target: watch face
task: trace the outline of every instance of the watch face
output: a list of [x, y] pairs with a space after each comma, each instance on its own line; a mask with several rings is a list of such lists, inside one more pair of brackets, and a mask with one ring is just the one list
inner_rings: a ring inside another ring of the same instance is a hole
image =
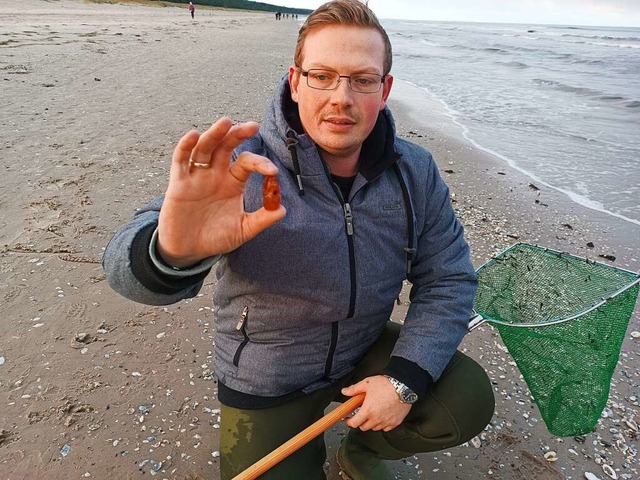
[[415, 403], [418, 399], [418, 395], [408, 387], [399, 381], [392, 377], [388, 376], [387, 377], [396, 390], [400, 398], [401, 402], [409, 404]]
[[412, 404], [416, 402], [418, 398], [417, 394], [411, 391], [406, 392], [406, 390], [403, 395], [403, 401], [406, 403]]

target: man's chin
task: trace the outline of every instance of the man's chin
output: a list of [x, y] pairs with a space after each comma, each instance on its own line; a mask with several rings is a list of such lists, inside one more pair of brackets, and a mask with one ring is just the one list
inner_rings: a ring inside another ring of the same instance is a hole
[[321, 151], [330, 155], [337, 158], [348, 157], [354, 154], [358, 149], [354, 148], [352, 144], [333, 144], [324, 145], [318, 144], [319, 148], [320, 146]]

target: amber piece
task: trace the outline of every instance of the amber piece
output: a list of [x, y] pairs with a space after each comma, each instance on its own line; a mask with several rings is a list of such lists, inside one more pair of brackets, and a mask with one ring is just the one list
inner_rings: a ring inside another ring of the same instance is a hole
[[263, 205], [266, 210], [276, 210], [279, 208], [281, 200], [281, 194], [279, 184], [276, 176], [265, 176], [263, 183]]

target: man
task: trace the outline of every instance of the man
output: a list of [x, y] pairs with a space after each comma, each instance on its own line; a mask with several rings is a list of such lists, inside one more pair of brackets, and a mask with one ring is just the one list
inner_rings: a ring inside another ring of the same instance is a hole
[[194, 19], [195, 9], [195, 5], [191, 2], [189, 2], [189, 4], [188, 9], [191, 15], [192, 19]]
[[[218, 280], [215, 296], [215, 365], [221, 405], [221, 479], [230, 479], [323, 415], [328, 404], [365, 392], [363, 407], [345, 422], [350, 428], [338, 451], [338, 461], [345, 474], [355, 480], [394, 479], [384, 461], [452, 447], [470, 440], [484, 428], [493, 415], [493, 390], [482, 367], [456, 350], [466, 332], [477, 282], [461, 227], [452, 210], [447, 189], [428, 151], [396, 137], [393, 121], [386, 104], [392, 86], [390, 41], [372, 11], [358, 0], [334, 0], [312, 12], [300, 31], [293, 65], [279, 86], [261, 125], [250, 123], [233, 125], [229, 119], [221, 119], [202, 135], [192, 130], [180, 140], [174, 152], [167, 194], [141, 210], [111, 241], [102, 260], [111, 286], [130, 299], [151, 304], [167, 304], [196, 295], [214, 263]], [[324, 479], [325, 443], [320, 436], [262, 476], [269, 479]], [[275, 210], [262, 209], [262, 179], [277, 174], [284, 203]], [[411, 303], [403, 327], [388, 320], [406, 278], [412, 282]]]

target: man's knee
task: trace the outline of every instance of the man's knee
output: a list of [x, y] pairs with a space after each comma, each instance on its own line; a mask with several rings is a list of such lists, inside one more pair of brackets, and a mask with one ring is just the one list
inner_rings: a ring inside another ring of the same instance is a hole
[[415, 404], [402, 425], [385, 435], [386, 441], [396, 449], [409, 454], [439, 450], [456, 446], [466, 442], [482, 432], [493, 416], [495, 402], [491, 383], [484, 369], [472, 359], [457, 351], [441, 376], [425, 397]]

